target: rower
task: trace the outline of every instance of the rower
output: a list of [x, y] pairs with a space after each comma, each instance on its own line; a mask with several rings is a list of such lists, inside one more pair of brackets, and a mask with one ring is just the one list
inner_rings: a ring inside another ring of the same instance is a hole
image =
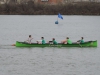
[[31, 35], [29, 35], [29, 37], [25, 42], [29, 43], [30, 45], [31, 43], [32, 38], [33, 39]]
[[65, 40], [61, 41], [62, 44], [72, 44], [72, 42], [69, 38], [68, 36]]
[[67, 44], [72, 44], [72, 42], [69, 38], [68, 36], [67, 38]]
[[56, 40], [54, 39], [56, 38], [52, 38], [52, 41], [48, 41], [49, 44], [53, 44], [57, 45], [58, 44]]
[[56, 40], [54, 39], [56, 38], [52, 38], [53, 44], [58, 44]]
[[37, 43], [40, 44], [45, 44], [45, 42], [44, 37], [41, 37], [41, 40], [38, 40]]
[[83, 39], [85, 38], [81, 37], [81, 40], [76, 41], [79, 43], [84, 43], [84, 40]]

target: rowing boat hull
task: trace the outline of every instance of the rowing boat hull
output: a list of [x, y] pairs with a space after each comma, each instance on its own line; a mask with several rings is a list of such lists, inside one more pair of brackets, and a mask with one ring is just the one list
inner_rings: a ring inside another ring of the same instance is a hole
[[91, 41], [80, 44], [76, 43], [70, 44], [62, 44], [60, 43], [56, 45], [52, 44], [38, 44], [34, 43], [30, 44], [23, 42], [16, 41], [16, 47], [97, 47], [97, 41]]

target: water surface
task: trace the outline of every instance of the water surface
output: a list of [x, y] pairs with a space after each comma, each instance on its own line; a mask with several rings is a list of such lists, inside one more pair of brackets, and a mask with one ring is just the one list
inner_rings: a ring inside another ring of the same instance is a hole
[[[44, 15], [31, 16], [11, 15], [0, 15], [0, 74], [3, 75], [47, 75], [99, 75], [100, 73], [100, 48], [99, 44], [100, 46], [99, 40], [100, 42], [100, 34], [99, 36], [100, 28], [100, 16], [71, 16], [63, 15], [64, 20], [58, 19], [60, 24], [56, 25], [55, 22], [57, 19], [57, 15], [48, 15], [50, 16]], [[17, 41], [24, 41], [29, 37], [27, 36], [31, 34], [33, 38], [34, 38], [32, 42], [36, 42], [36, 40], [39, 40], [42, 36], [45, 37], [45, 40], [48, 41], [52, 39], [54, 37], [59, 42], [67, 37], [71, 37], [69, 38], [74, 42], [78, 40], [83, 36], [85, 41], [92, 40], [97, 40], [98, 42], [98, 47], [96, 48], [84, 48], [78, 47], [80, 48], [75, 47], [71, 48], [47, 48], [49, 47], [43, 48], [32, 47], [30, 48], [22, 47], [22, 48], [11, 46], [13, 44]]]

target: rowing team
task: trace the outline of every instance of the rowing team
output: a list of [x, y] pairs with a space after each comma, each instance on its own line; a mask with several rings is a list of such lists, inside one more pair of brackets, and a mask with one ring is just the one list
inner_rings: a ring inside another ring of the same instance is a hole
[[[72, 44], [72, 42], [69, 38], [68, 36], [65, 40], [61, 41], [62, 44]], [[45, 39], [44, 41], [44, 37], [41, 37], [41, 40], [38, 40], [37, 43], [40, 44], [46, 44]], [[28, 40], [24, 41], [26, 42], [30, 44], [31, 44], [31, 40], [33, 39], [31, 35], [30, 34]], [[47, 43], [58, 44], [56, 40], [54, 39], [56, 38], [52, 38], [52, 41], [50, 41]], [[81, 40], [78, 40], [77, 43], [84, 43], [83, 37], [81, 37]]]

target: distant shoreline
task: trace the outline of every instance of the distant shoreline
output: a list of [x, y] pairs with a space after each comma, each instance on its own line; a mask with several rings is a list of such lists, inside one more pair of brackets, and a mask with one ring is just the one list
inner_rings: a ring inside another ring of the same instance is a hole
[[33, 4], [8, 4], [0, 5], [0, 15], [58, 15], [56, 14], [60, 13], [64, 15], [100, 15], [100, 3], [80, 3], [74, 4], [71, 3], [67, 4], [62, 4], [54, 5], [50, 5], [36, 4], [37, 5]]

